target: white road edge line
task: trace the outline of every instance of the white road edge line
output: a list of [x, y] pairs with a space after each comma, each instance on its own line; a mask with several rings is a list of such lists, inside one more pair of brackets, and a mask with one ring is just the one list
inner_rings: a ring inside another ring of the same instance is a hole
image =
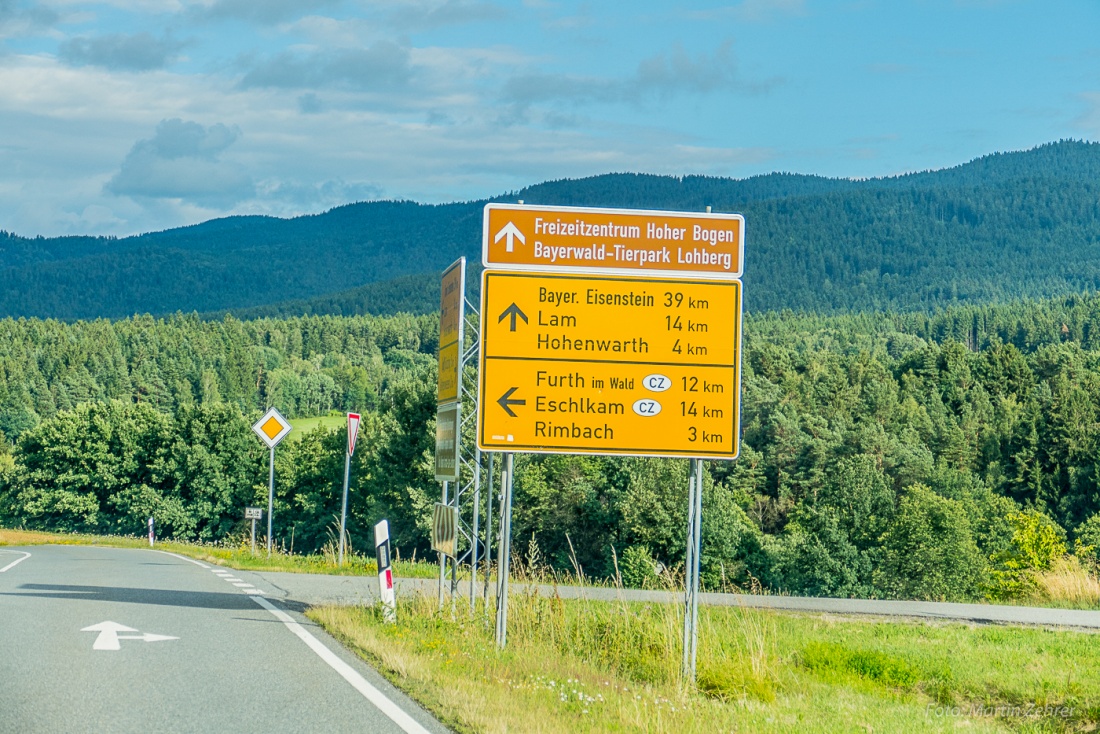
[[289, 629], [372, 704], [408, 734], [430, 734], [427, 730], [365, 679], [361, 675], [342, 660], [292, 618], [269, 601], [259, 596], [250, 596], [256, 603], [266, 609]]
[[198, 561], [178, 554], [166, 551], [158, 550], [155, 552], [159, 552], [179, 559], [184, 560], [205, 569], [210, 567]]
[[4, 573], [18, 564], [32, 556], [30, 553], [26, 552], [10, 550], [0, 550], [0, 552], [13, 553], [21, 553], [23, 557], [14, 561], [0, 569], [0, 573]]
[[[289, 629], [372, 704], [408, 734], [431, 734], [427, 730], [348, 665], [288, 615], [262, 596], [249, 593], [249, 597], [262, 607], [266, 609]], [[157, 551], [189, 562], [204, 568], [208, 566], [190, 558], [166, 551]]]

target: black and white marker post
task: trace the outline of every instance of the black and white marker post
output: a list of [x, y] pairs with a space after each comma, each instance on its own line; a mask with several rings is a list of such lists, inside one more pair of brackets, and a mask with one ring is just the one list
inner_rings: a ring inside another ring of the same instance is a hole
[[148, 519], [148, 535], [150, 547], [154, 547], [154, 541], [155, 537], [154, 530], [154, 519], [151, 515]]
[[396, 621], [394, 584], [391, 566], [391, 552], [389, 537], [388, 520], [381, 520], [374, 528], [376, 556], [380, 597], [383, 607], [384, 619], [391, 624]]
[[350, 471], [350, 461], [353, 454], [361, 417], [359, 413], [347, 413], [348, 425], [348, 440], [345, 464], [340, 531], [339, 556], [338, 565], [342, 567], [344, 563], [346, 534], [346, 527], [347, 505]]

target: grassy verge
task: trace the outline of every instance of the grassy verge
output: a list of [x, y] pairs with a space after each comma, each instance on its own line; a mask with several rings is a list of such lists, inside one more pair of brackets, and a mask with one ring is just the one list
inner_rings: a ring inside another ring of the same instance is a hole
[[[157, 541], [156, 548], [215, 564], [243, 570], [325, 574], [374, 576], [377, 572], [375, 558], [356, 554], [346, 555], [345, 566], [339, 567], [333, 554], [291, 555], [275, 551], [269, 558], [262, 550], [252, 555], [249, 545], [208, 545], [168, 541]], [[56, 533], [0, 528], [0, 545], [34, 545], [49, 544], [94, 545], [127, 548], [148, 548], [148, 538]], [[438, 575], [438, 566], [430, 563], [395, 561], [393, 570], [398, 577], [433, 578]]]
[[681, 632], [679, 610], [672, 606], [556, 599], [517, 594], [510, 605], [509, 646], [503, 653], [495, 649], [489, 614], [438, 614], [431, 598], [401, 599], [396, 626], [383, 623], [376, 609], [324, 607], [311, 610], [310, 616], [372, 663], [454, 729], [465, 732], [708, 732], [717, 731], [882, 732], [945, 731], [1094, 731], [1100, 721], [1100, 652], [1094, 635], [1043, 629], [887, 621], [721, 608], [701, 608], [697, 689], [685, 686], [680, 678]]

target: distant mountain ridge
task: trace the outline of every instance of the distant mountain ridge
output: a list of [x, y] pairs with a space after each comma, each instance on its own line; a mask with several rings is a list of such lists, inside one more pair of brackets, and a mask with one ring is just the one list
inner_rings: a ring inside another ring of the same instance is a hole
[[[1100, 143], [1061, 141], [1021, 152], [992, 154], [953, 168], [868, 180], [833, 179], [810, 175], [775, 173], [743, 179], [616, 173], [581, 179], [544, 182], [492, 200], [538, 204], [688, 210], [740, 211], [746, 216], [746, 309], [841, 311], [877, 309], [908, 310], [1100, 290]], [[434, 310], [439, 299], [433, 285], [440, 271], [462, 254], [479, 264], [482, 201], [434, 205], [387, 201], [350, 204], [319, 214], [286, 219], [257, 216], [229, 217], [181, 228], [123, 238], [92, 237], [26, 238], [0, 231], [0, 316], [31, 316], [70, 319], [197, 311], [204, 314], [291, 315], [298, 313], [379, 313]]]

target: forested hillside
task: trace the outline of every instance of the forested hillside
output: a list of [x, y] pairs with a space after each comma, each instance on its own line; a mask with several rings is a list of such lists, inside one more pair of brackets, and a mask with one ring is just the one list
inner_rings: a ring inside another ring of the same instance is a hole
[[[1100, 144], [1062, 141], [1024, 152], [993, 155], [950, 169], [884, 179], [854, 181], [778, 173], [743, 180], [620, 174], [544, 183], [497, 199], [527, 203], [692, 210], [741, 211], [746, 217], [746, 309], [756, 312], [783, 309], [841, 312], [870, 309], [921, 310], [952, 304], [1009, 301], [1100, 289]], [[421, 287], [461, 254], [480, 262], [481, 211], [485, 201], [430, 206], [401, 201], [352, 204], [318, 215], [285, 220], [261, 217], [232, 217], [191, 227], [121, 239], [78, 237], [34, 240], [0, 232], [0, 315], [74, 318], [123, 317], [137, 313], [190, 313], [267, 315], [427, 312], [437, 308], [435, 289]]]
[[[1100, 295], [957, 309], [933, 315], [900, 314], [808, 315], [780, 312], [747, 317], [745, 326], [743, 452], [738, 462], [710, 462], [704, 501], [703, 573], [707, 583], [762, 584], [771, 590], [824, 595], [935, 598], [1010, 597], [1024, 592], [1028, 569], [1051, 563], [1079, 539], [1078, 558], [1094, 560], [1100, 533]], [[372, 523], [386, 516], [403, 557], [427, 552], [430, 511], [439, 490], [431, 471], [435, 398], [435, 318], [403, 316], [202, 321], [194, 317], [85, 322], [0, 321], [0, 424], [15, 443], [0, 442], [0, 520], [9, 524], [88, 531], [137, 532], [151, 513], [167, 536], [219, 540], [242, 531], [241, 507], [266, 497], [265, 452], [248, 425], [270, 403], [290, 414], [356, 408], [366, 415], [352, 473], [351, 514], [354, 546], [368, 547]], [[680, 460], [522, 455], [517, 458], [514, 538], [520, 552], [530, 546], [557, 568], [571, 568], [570, 545], [588, 574], [613, 575], [616, 556], [629, 581], [644, 583], [656, 560], [674, 569], [682, 560], [687, 462]], [[276, 538], [295, 534], [298, 550], [314, 550], [325, 541], [339, 502], [344, 435], [317, 432], [278, 451]]]

